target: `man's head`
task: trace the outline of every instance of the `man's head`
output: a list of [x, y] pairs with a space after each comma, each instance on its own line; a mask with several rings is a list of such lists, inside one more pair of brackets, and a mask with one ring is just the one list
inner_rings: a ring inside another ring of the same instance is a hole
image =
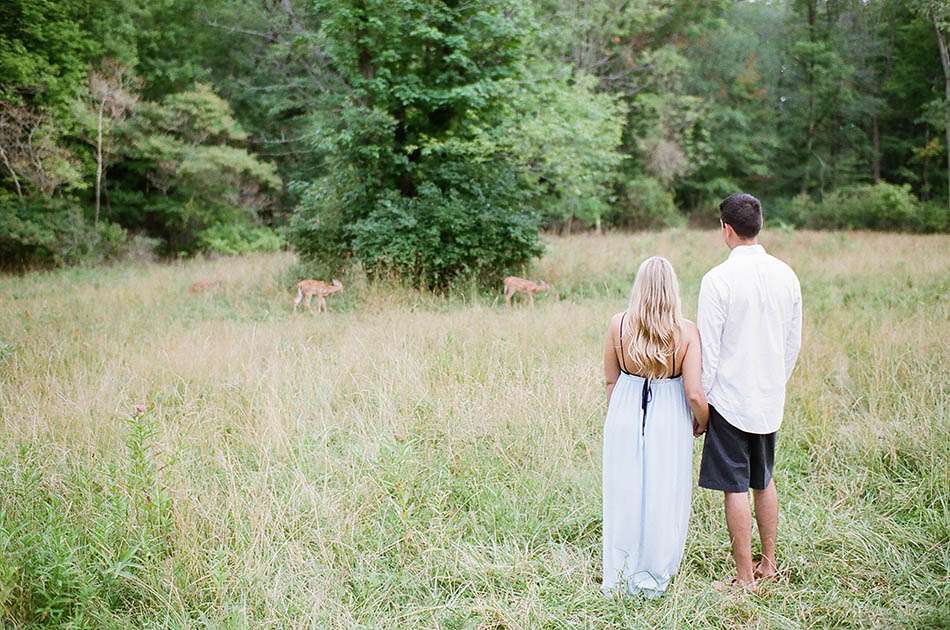
[[762, 214], [761, 205], [758, 199], [748, 193], [736, 193], [723, 200], [719, 206], [721, 223], [725, 242], [731, 248], [744, 244], [754, 243], [762, 225]]

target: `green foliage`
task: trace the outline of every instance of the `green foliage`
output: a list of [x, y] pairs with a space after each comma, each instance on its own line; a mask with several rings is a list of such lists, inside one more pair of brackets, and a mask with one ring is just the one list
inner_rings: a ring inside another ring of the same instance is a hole
[[277, 251], [284, 247], [285, 243], [281, 236], [272, 229], [265, 226], [255, 226], [238, 223], [221, 223], [212, 226], [198, 233], [198, 245], [204, 251], [227, 255], [235, 255], [256, 252], [266, 252]]
[[513, 270], [525, 264], [530, 256], [540, 255], [541, 249], [537, 237], [537, 223], [531, 214], [525, 213], [506, 216], [499, 212], [490, 199], [467, 196], [464, 187], [446, 194], [434, 186], [424, 185], [417, 198], [407, 199], [395, 195], [381, 203], [371, 215], [355, 227], [353, 244], [354, 254], [365, 267], [375, 272], [395, 272], [416, 285], [440, 288], [459, 278], [496, 279], [506, 270]]
[[598, 91], [594, 77], [582, 74], [571, 76], [550, 67], [534, 67], [526, 79], [513, 84], [497, 125], [483, 130], [480, 138], [490, 149], [485, 152], [509, 155], [522, 171], [526, 188], [534, 192], [534, 203], [548, 225], [577, 219], [587, 226], [598, 224], [609, 208], [611, 189], [624, 157], [620, 151], [626, 109], [621, 99]]
[[922, 205], [912, 193], [909, 185], [899, 186], [883, 182], [874, 185], [864, 185], [841, 188], [828, 195], [819, 203], [805, 196], [799, 196], [790, 203], [787, 210], [789, 219], [814, 229], [860, 229], [923, 232], [947, 231], [948, 227], [948, 213], [945, 207], [939, 207], [935, 204]]
[[[454, 229], [474, 229], [485, 221], [458, 221], [460, 207], [471, 217], [493, 216], [478, 242], [482, 256], [489, 233], [523, 233], [531, 223], [549, 228], [598, 227], [608, 217], [619, 225], [671, 224], [670, 197], [687, 213], [704, 212], [731, 191], [748, 190], [764, 199], [789, 200], [803, 192], [819, 204], [834, 191], [881, 181], [908, 186], [926, 208], [913, 229], [938, 230], [947, 222], [931, 208], [948, 196], [948, 106], [937, 34], [948, 37], [948, 3], [936, 0], [845, 2], [819, 0], [672, 2], [665, 0], [477, 0], [465, 3], [369, 0], [260, 2], [256, 0], [6, 0], [0, 8], [0, 197], [15, 195], [39, 210], [36, 218], [7, 210], [2, 264], [52, 264], [109, 258], [119, 233], [83, 238], [82, 219], [116, 224], [139, 238], [159, 238], [163, 254], [192, 253], [208, 245], [238, 251], [257, 239], [234, 236], [248, 226], [290, 224], [290, 240], [318, 269], [333, 270], [359, 262], [424, 282], [450, 283], [455, 275], [479, 274], [484, 283], [527, 262], [538, 248], [535, 238], [515, 257], [506, 242], [497, 244], [500, 268], [427, 252], [407, 253], [413, 247], [452, 248]], [[108, 67], [122, 68], [129, 107], [104, 117], [101, 161], [97, 153], [100, 110], [95, 77], [109, 76]], [[407, 216], [430, 232], [408, 237]], [[814, 214], [779, 200], [779, 211]], [[240, 226], [224, 237], [229, 222]]]
[[49, 0], [10, 0], [0, 5], [0, 73], [3, 79], [0, 83], [0, 100], [19, 101], [25, 98], [34, 98], [43, 105], [64, 106], [71, 101], [84, 79], [94, 40], [81, 26], [81, 14], [89, 3], [78, 0], [67, 1]]
[[255, 217], [257, 209], [269, 202], [269, 194], [281, 184], [274, 165], [258, 159], [244, 148], [232, 145], [246, 140], [246, 134], [233, 117], [228, 104], [207, 87], [199, 85], [192, 91], [170, 95], [158, 103], [147, 103], [142, 106], [137, 117], [129, 126], [124, 150], [127, 162], [126, 181], [137, 178], [141, 181], [139, 187], [149, 187], [161, 194], [125, 196], [115, 216], [124, 224], [164, 239], [170, 252], [192, 252], [201, 247], [199, 233], [217, 224], [230, 221], [247, 222]]
[[0, 620], [4, 624], [69, 624], [73, 627], [101, 627], [115, 622], [114, 611], [127, 611], [131, 626], [154, 620], [141, 616], [161, 600], [155, 588], [155, 569], [170, 557], [173, 532], [172, 500], [160, 483], [154, 455], [156, 424], [148, 413], [135, 415], [130, 421], [125, 457], [113, 463], [105, 474], [80, 469], [53, 485], [37, 476], [39, 452], [22, 451], [17, 459], [0, 461], [0, 468], [9, 485], [0, 500]]
[[608, 216], [608, 222], [614, 226], [632, 229], [652, 229], [676, 226], [685, 224], [685, 218], [677, 209], [672, 195], [658, 180], [648, 177], [639, 177], [624, 183], [619, 200]]
[[302, 254], [330, 270], [354, 256], [371, 272], [394, 271], [416, 283], [442, 288], [457, 277], [474, 274], [487, 283], [524, 263], [539, 251], [535, 213], [524, 203], [530, 191], [519, 189], [520, 164], [493, 144], [480, 141], [485, 129], [495, 126], [510, 81], [522, 75], [526, 30], [518, 4], [507, 0], [480, 0], [456, 6], [409, 0], [396, 4], [377, 2], [317, 2], [317, 9], [325, 18], [322, 31], [333, 70], [350, 87], [331, 109], [318, 112], [310, 136], [324, 160], [325, 176], [296, 187], [302, 197], [291, 226], [292, 241]]
[[80, 209], [70, 200], [32, 197], [21, 202], [12, 196], [6, 195], [0, 197], [0, 261], [3, 265], [14, 268], [54, 266], [82, 263], [96, 263], [118, 258], [124, 253], [127, 236], [123, 228], [114, 224], [103, 222], [96, 227], [86, 221]]
[[721, 199], [737, 191], [754, 186], [758, 188], [772, 177], [771, 167], [780, 145], [776, 127], [777, 112], [774, 101], [781, 70], [780, 52], [775, 44], [776, 31], [782, 29], [782, 16], [774, 7], [755, 3], [735, 3], [723, 19], [717, 22], [707, 35], [691, 43], [684, 53], [689, 61], [687, 88], [694, 97], [702, 99], [702, 113], [697, 122], [696, 170], [675, 183], [677, 195], [689, 210], [705, 209], [716, 206]]

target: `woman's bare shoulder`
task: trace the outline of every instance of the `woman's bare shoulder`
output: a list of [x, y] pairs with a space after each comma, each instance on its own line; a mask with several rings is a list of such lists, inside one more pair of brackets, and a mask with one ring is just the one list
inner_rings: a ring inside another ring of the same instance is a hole
[[692, 321], [685, 318], [682, 322], [682, 329], [686, 340], [689, 341], [699, 340], [699, 331], [697, 325]]
[[621, 311], [612, 315], [608, 323], [608, 333], [615, 336], [619, 336], [620, 324], [625, 312]]

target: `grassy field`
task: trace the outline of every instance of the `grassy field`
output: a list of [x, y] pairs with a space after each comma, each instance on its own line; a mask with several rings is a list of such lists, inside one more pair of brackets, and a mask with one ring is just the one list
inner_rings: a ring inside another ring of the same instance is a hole
[[[0, 280], [0, 626], [278, 628], [602, 628], [723, 628], [930, 627], [950, 625], [950, 236], [767, 232], [764, 245], [799, 271], [805, 302], [805, 339], [779, 439], [776, 479], [782, 501], [779, 560], [784, 579], [742, 599], [713, 592], [710, 581], [729, 575], [731, 565], [719, 494], [696, 490], [686, 557], [669, 594], [655, 602], [600, 595], [600, 461], [604, 399], [599, 361], [607, 317], [623, 307], [636, 267], [647, 254], [668, 255], [679, 272], [688, 317], [693, 317], [700, 276], [727, 254], [716, 233], [673, 231], [659, 234], [584, 236], [552, 240], [533, 274], [554, 284], [557, 294], [539, 299], [536, 308], [505, 309], [499, 296], [469, 292], [443, 298], [346, 277], [347, 290], [330, 298], [330, 315], [291, 314], [290, 254], [176, 264], [65, 270]], [[202, 278], [220, 279], [223, 285], [195, 296], [187, 288]]]

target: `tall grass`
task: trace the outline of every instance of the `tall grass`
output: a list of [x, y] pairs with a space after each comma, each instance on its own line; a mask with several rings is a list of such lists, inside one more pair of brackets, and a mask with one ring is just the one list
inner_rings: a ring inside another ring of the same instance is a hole
[[[330, 298], [330, 315], [292, 314], [286, 254], [187, 263], [70, 270], [0, 279], [0, 623], [4, 627], [388, 627], [499, 628], [550, 627], [930, 627], [950, 624], [949, 374], [950, 240], [945, 236], [795, 233], [766, 233], [765, 246], [799, 271], [806, 305], [805, 343], [780, 434], [776, 477], [782, 501], [779, 556], [784, 578], [742, 599], [713, 592], [709, 584], [731, 570], [720, 495], [696, 490], [686, 556], [669, 594], [655, 602], [600, 595], [600, 459], [604, 405], [599, 360], [607, 317], [622, 308], [637, 265], [649, 253], [668, 255], [679, 272], [687, 310], [694, 313], [700, 275], [727, 254], [713, 232], [672, 231], [656, 234], [554, 238], [533, 273], [556, 286], [535, 308], [504, 309], [495, 295], [471, 293], [444, 298], [349, 277], [346, 291]], [[223, 285], [195, 296], [187, 288], [200, 278], [222, 279]]]

